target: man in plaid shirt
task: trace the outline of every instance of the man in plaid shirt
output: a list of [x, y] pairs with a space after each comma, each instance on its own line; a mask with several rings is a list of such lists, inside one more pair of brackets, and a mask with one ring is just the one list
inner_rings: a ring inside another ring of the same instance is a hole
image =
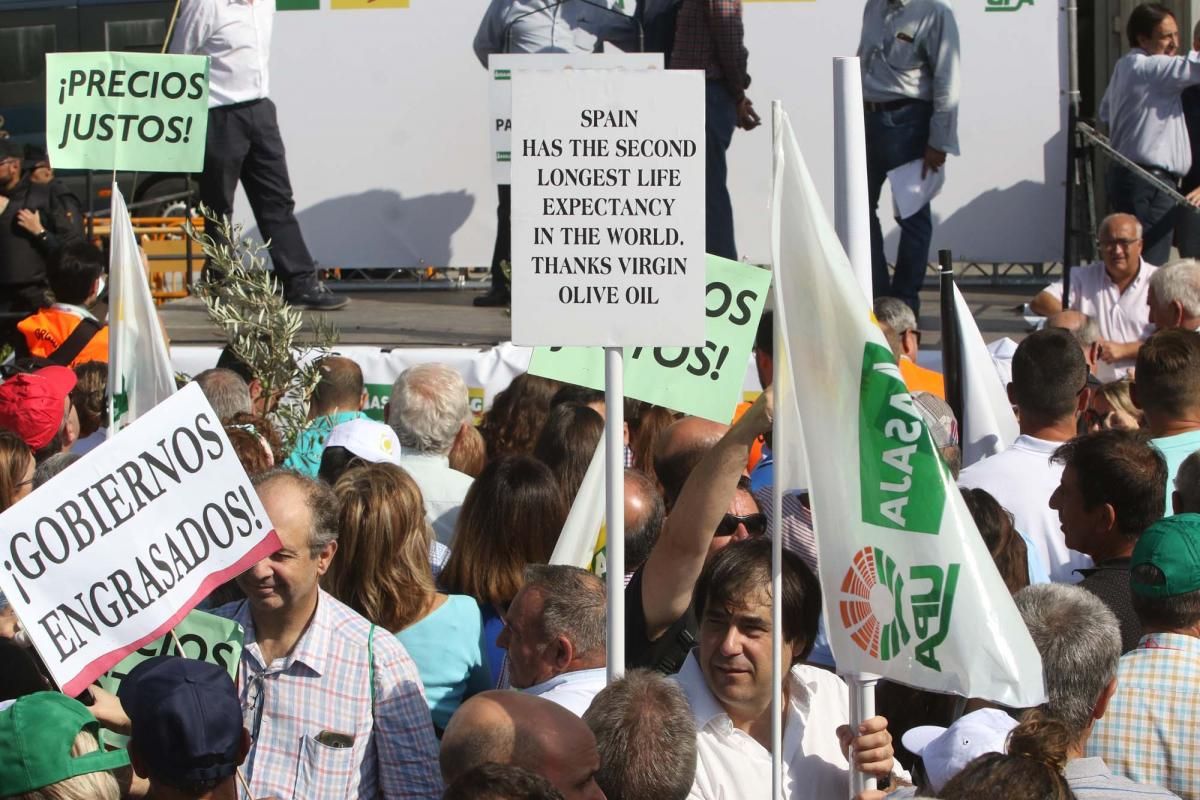
[[327, 486], [295, 473], [279, 470], [257, 477], [255, 486], [280, 539], [281, 548], [236, 579], [248, 599], [221, 607], [214, 613], [236, 620], [245, 628], [245, 644], [236, 681], [246, 727], [253, 741], [243, 769], [253, 796], [313, 800], [341, 798], [440, 798], [443, 788], [439, 772], [437, 741], [416, 666], [392, 633], [375, 626], [319, 588], [320, 577], [325, 573], [337, 549], [336, 500]]
[[737, 261], [731, 201], [726, 184], [727, 170], [726, 155], [735, 127], [750, 131], [761, 122], [745, 92], [751, 82], [747, 70], [748, 52], [743, 43], [742, 0], [683, 0], [678, 12], [674, 40], [668, 66], [673, 69], [704, 70], [706, 80], [706, 252]]
[[1200, 724], [1200, 572], [1200, 514], [1184, 514], [1163, 518], [1146, 529], [1136, 544], [1130, 562], [1130, 582], [1134, 607], [1145, 631], [1136, 649], [1120, 658], [1116, 692], [1103, 719], [1098, 722], [1088, 746], [1088, 756], [1101, 756], [1114, 772], [1138, 782], [1157, 784], [1189, 800], [1200, 798], [1200, 760], [1197, 756], [1196, 731]]

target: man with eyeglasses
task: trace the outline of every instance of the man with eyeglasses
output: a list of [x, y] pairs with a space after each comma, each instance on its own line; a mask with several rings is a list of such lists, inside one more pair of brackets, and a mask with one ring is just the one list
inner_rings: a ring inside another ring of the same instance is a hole
[[[1143, 260], [1143, 225], [1131, 214], [1117, 213], [1104, 218], [1099, 228], [1098, 243], [1102, 260], [1097, 263], [1073, 269], [1070, 278], [1071, 295], [1066, 307], [1084, 313], [1096, 321], [1101, 335], [1098, 353], [1103, 370], [1097, 369], [1099, 379], [1110, 380], [1126, 376], [1132, 369], [1141, 343], [1154, 331], [1148, 303], [1151, 279], [1158, 268]], [[1029, 304], [1035, 313], [1047, 316], [1064, 310], [1062, 280], [1045, 287]]]
[[[751, 446], [771, 425], [770, 392], [769, 388], [731, 428], [688, 417], [667, 429], [661, 441], [683, 454], [665, 453], [662, 443], [655, 459], [656, 470], [664, 484], [668, 514], [663, 530], [644, 565], [636, 572], [626, 589], [626, 667], [647, 667], [670, 675], [677, 672], [698, 640], [699, 625], [692, 607], [692, 592], [702, 569], [715, 555], [730, 544], [766, 533], [767, 519], [758, 506], [744, 472]], [[674, 464], [687, 460], [687, 476], [678, 490], [666, 484], [673, 483]], [[724, 428], [724, 434], [713, 444], [711, 436]]]

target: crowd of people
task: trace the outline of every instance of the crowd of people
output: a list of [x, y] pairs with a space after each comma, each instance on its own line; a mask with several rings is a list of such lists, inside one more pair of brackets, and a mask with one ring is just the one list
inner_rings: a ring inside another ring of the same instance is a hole
[[[1049, 700], [1035, 709], [1000, 708], [980, 698], [951, 698], [884, 681], [877, 689], [878, 715], [850, 728], [849, 695], [825, 636], [811, 509], [821, 498], [788, 489], [781, 519], [772, 518], [771, 313], [764, 314], [754, 350], [764, 394], [727, 425], [627, 400], [625, 677], [608, 682], [606, 582], [586, 569], [548, 563], [605, 425], [603, 393], [524, 374], [498, 394], [476, 428], [462, 376], [442, 363], [419, 364], [397, 377], [381, 422], [368, 417], [361, 368], [337, 354], [322, 359], [306, 428], [288, 446], [271, 425], [274, 400], [232, 352], [194, 378], [219, 417], [279, 536], [281, 548], [201, 601], [201, 609], [239, 623], [245, 636], [235, 678], [212, 664], [175, 657], [151, 658], [126, 677], [114, 697], [96, 685], [76, 700], [56, 693], [11, 606], [0, 621], [0, 797], [93, 797], [754, 798], [771, 796], [771, 693], [777, 682], [784, 688], [784, 797], [846, 797], [851, 768], [876, 777], [883, 787], [861, 797], [1200, 797], [1200, 765], [1191, 741], [1200, 653], [1200, 333], [1177, 324], [1200, 315], [1200, 267], [1186, 263], [1160, 268], [1149, 283], [1152, 334], [1139, 343], [1124, 395], [1092, 377], [1104, 347], [1083, 334], [1098, 324], [1081, 312], [1024, 338], [1011, 359], [1009, 388], [1021, 434], [1005, 451], [960, 469], [958, 425], [930, 375], [903, 365], [915, 355], [911, 308], [895, 298], [877, 300], [877, 319], [950, 473], [956, 475], [977, 528], [1042, 657]], [[104, 436], [104, 364], [22, 360], [0, 386], [0, 508], [17, 504]], [[771, 546], [782, 536], [783, 663], [771, 663]], [[100, 729], [130, 736], [125, 749], [111, 749]]]

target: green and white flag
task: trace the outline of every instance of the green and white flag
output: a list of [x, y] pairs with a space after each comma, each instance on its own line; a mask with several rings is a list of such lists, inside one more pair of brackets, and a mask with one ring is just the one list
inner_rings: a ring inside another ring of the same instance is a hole
[[175, 392], [175, 381], [163, 335], [127, 207], [119, 188], [114, 181], [112, 190], [109, 309], [109, 436], [112, 436]]
[[[777, 440], [774, 452], [777, 487], [808, 486], [811, 490], [827, 631], [840, 672], [873, 673], [914, 687], [987, 699], [1015, 707], [1035, 706], [1045, 700], [1040, 657], [900, 375], [892, 354], [862, 300], [862, 292], [817, 194], [785, 114], [776, 110], [772, 222], [777, 317], [793, 379], [778, 387], [777, 417], [794, 407], [798, 414], [804, 447]], [[789, 417], [782, 430], [795, 430]]]

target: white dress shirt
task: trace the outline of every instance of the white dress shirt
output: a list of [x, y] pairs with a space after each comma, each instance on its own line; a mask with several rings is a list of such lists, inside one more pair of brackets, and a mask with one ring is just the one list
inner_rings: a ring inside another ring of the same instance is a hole
[[420, 488], [424, 501], [428, 520], [432, 527], [437, 541], [450, 548], [453, 539], [455, 525], [463, 500], [473, 481], [472, 477], [451, 468], [447, 456], [428, 454], [402, 446], [399, 465], [408, 472]]
[[607, 685], [607, 671], [605, 667], [566, 672], [523, 690], [527, 694], [535, 695], [554, 702], [581, 717], [588, 708], [596, 694]]
[[[1159, 269], [1142, 260], [1138, 273], [1123, 293], [1109, 276], [1102, 261], [1071, 270], [1071, 295], [1069, 304], [1063, 304], [1064, 308], [1080, 311], [1095, 320], [1103, 338], [1120, 343], [1143, 341], [1155, 331], [1149, 319], [1148, 294], [1151, 276]], [[1123, 359], [1112, 364], [1112, 371], [1096, 375], [1102, 380], [1111, 380], [1128, 374], [1135, 365], [1136, 359]], [[1061, 303], [1064, 283], [1060, 280], [1043, 289]]]
[[1075, 583], [1082, 579], [1074, 570], [1092, 567], [1092, 558], [1066, 547], [1057, 512], [1049, 507], [1049, 499], [1061, 481], [1063, 464], [1049, 462], [1050, 456], [1062, 443], [1038, 439], [1022, 434], [1007, 450], [980, 461], [963, 470], [958, 481], [959, 487], [983, 489], [992, 495], [998, 503], [1012, 514], [1014, 525], [1027, 541], [1032, 541], [1053, 582]]
[[209, 108], [266, 98], [268, 94], [268, 62], [273, 19], [276, 7], [275, 0], [183, 0], [169, 50], [173, 53], [207, 55], [210, 59]]
[[[783, 744], [784, 779], [783, 798], [843, 798], [848, 796], [850, 766], [842, 753], [836, 730], [848, 721], [849, 699], [846, 684], [833, 673], [806, 665], [797, 665], [791, 669], [788, 678]], [[688, 657], [676, 678], [691, 706], [697, 729], [697, 771], [689, 797], [698, 800], [745, 800], [771, 797], [771, 752], [748, 734], [734, 727], [730, 718], [708, 688], [694, 650]]]
[[1194, 52], [1186, 56], [1151, 55], [1139, 48], [1134, 48], [1116, 63], [1110, 82], [1099, 107], [1099, 118], [1109, 127], [1112, 146], [1121, 154], [1141, 165], [1160, 168], [1180, 177], [1190, 170], [1192, 155], [1180, 94], [1189, 86], [1200, 84], [1200, 54]]

